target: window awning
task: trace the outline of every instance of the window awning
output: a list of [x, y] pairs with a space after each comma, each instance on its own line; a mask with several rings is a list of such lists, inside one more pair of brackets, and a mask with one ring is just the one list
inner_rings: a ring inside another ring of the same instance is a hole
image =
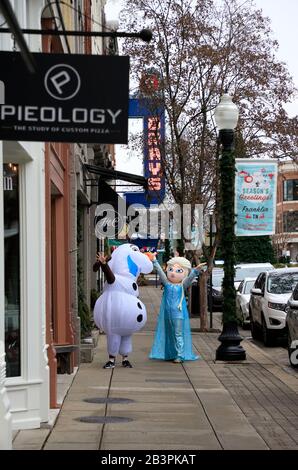
[[100, 177], [105, 180], [110, 179], [125, 181], [141, 186], [145, 189], [147, 189], [148, 185], [147, 179], [145, 177], [124, 172], [105, 168], [94, 165], [84, 164], [84, 168], [90, 173], [101, 176]]
[[97, 203], [98, 205], [103, 204], [110, 204], [115, 207], [117, 207], [119, 203], [120, 200], [124, 201], [122, 197], [108, 184], [105, 181], [101, 180], [98, 183], [98, 199]]

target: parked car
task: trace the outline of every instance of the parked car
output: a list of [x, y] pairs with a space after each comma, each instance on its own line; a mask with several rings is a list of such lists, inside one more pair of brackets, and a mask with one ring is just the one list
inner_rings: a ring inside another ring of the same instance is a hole
[[277, 337], [285, 336], [286, 330], [286, 309], [287, 303], [298, 281], [298, 268], [285, 268], [260, 273], [256, 280], [252, 290], [249, 305], [249, 311], [251, 326], [252, 338], [258, 338], [261, 331], [262, 333], [263, 342], [267, 346], [273, 345]]
[[236, 293], [236, 313], [239, 320], [243, 327], [246, 327], [250, 325], [249, 308], [249, 302], [251, 293], [251, 289], [255, 286], [254, 285], [256, 278], [245, 278], [240, 284]]
[[[222, 309], [223, 300], [222, 289], [222, 283], [224, 275], [224, 273], [223, 269], [217, 268], [213, 268], [212, 273], [212, 306], [213, 310], [217, 310], [221, 311]], [[207, 284], [208, 296], [208, 305], [210, 309], [210, 279], [209, 279]]]
[[289, 359], [291, 366], [297, 368], [298, 366], [298, 284], [297, 284], [287, 304], [286, 311], [286, 317], [287, 339]]
[[236, 290], [238, 289], [240, 282], [249, 277], [252, 278], [257, 278], [257, 277], [261, 272], [270, 271], [274, 269], [273, 265], [270, 263], [240, 263], [242, 264], [237, 264], [235, 267], [235, 286]]

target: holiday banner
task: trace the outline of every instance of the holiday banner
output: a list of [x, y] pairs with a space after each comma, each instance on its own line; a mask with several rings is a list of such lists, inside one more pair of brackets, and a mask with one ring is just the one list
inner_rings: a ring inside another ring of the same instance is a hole
[[258, 236], [271, 235], [275, 233], [276, 205], [277, 177], [278, 168], [276, 162], [271, 160], [249, 159], [236, 159], [235, 201], [235, 211], [236, 217], [235, 232], [237, 236]]

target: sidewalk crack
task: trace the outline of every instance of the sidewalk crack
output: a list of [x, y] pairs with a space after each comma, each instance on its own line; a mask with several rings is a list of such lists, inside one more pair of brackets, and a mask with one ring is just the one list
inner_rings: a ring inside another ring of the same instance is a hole
[[[100, 436], [99, 445], [98, 450], [101, 450], [102, 442], [103, 440], [106, 423], [104, 423], [102, 427], [102, 428]], [[114, 369], [111, 369], [111, 374], [108, 387], [107, 398], [109, 398], [112, 381], [113, 376], [114, 372]], [[104, 416], [105, 418], [107, 415], [108, 401], [108, 399], [105, 405]]]

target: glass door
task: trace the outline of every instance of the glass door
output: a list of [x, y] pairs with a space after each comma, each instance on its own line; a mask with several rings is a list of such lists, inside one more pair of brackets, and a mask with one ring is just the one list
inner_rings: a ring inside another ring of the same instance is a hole
[[4, 242], [5, 264], [5, 341], [7, 377], [21, 376], [20, 340], [21, 336], [20, 326], [21, 324], [20, 317], [20, 240], [19, 195], [19, 167], [16, 163], [3, 164], [4, 214]]

